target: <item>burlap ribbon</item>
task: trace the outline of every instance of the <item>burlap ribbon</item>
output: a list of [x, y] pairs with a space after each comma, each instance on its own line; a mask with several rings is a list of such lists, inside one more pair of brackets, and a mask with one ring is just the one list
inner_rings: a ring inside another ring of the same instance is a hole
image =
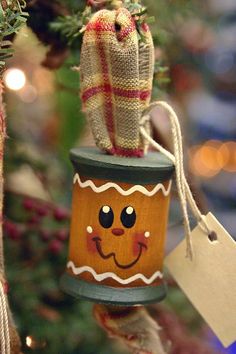
[[[128, 10], [123, 7], [116, 10], [101, 10], [94, 14], [86, 27], [82, 45], [80, 70], [81, 74], [81, 96], [86, 114], [90, 123], [97, 146], [108, 153], [126, 156], [142, 156], [147, 148], [148, 142], [140, 135], [139, 124], [143, 111], [148, 107], [150, 100], [152, 87], [154, 64], [154, 48], [151, 34], [147, 25], [143, 24], [141, 28], [144, 38], [144, 42], [139, 39], [135, 21]], [[147, 124], [146, 129], [149, 129]]]

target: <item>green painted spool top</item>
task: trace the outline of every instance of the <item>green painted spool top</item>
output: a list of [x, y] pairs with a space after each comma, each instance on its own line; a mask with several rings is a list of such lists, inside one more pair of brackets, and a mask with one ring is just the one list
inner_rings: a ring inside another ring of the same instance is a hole
[[154, 184], [159, 182], [163, 182], [170, 179], [174, 171], [174, 165], [168, 158], [161, 153], [157, 152], [148, 152], [148, 154], [141, 158], [129, 158], [110, 155], [107, 154], [95, 147], [83, 147], [70, 150], [70, 157], [75, 169], [80, 175], [92, 178], [114, 181], [115, 182], [122, 182], [136, 184]]

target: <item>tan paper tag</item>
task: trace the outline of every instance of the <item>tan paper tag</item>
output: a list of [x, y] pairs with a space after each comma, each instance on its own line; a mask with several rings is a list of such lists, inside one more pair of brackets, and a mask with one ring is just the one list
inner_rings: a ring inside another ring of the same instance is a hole
[[220, 340], [225, 347], [231, 345], [236, 339], [236, 243], [223, 227], [211, 213], [208, 213], [205, 219], [210, 229], [216, 233], [217, 237], [217, 241], [210, 241], [208, 237], [202, 230], [199, 225], [191, 232], [194, 256], [192, 261], [185, 257], [186, 253], [186, 242], [182, 241], [165, 259], [165, 265], [180, 287]]

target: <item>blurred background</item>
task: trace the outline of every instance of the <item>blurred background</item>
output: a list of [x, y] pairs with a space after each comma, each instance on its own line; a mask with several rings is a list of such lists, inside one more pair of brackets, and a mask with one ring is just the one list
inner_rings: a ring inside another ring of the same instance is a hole
[[[5, 149], [5, 195], [4, 228], [6, 268], [10, 289], [9, 293], [11, 306], [21, 335], [25, 353], [66, 354], [117, 354], [126, 353], [119, 343], [111, 340], [98, 328], [92, 315], [92, 304], [66, 296], [59, 289], [58, 282], [66, 264], [69, 227], [72, 180], [73, 172], [68, 156], [70, 149], [81, 144], [92, 144], [92, 139], [83, 114], [79, 97], [79, 59], [81, 38], [75, 33], [77, 12], [86, 5], [84, 1], [66, 1], [50, 2], [39, 0], [30, 2], [28, 10], [32, 16], [27, 26], [19, 32], [14, 41], [15, 53], [4, 74], [8, 137]], [[204, 1], [184, 0], [145, 0], [149, 13], [155, 16], [155, 21], [152, 25], [157, 63], [153, 93], [153, 99], [167, 99], [179, 113], [185, 144], [186, 171], [197, 201], [203, 213], [210, 209], [231, 234], [235, 238], [236, 220], [235, 215], [236, 201], [236, 0], [208, 0]], [[161, 304], [150, 306], [149, 311], [163, 327], [164, 337], [172, 342], [171, 354], [236, 353], [235, 345], [224, 349], [175, 283], [169, 278], [169, 296]], [[168, 232], [167, 253], [183, 237], [182, 218], [174, 190]], [[167, 118], [157, 111], [153, 113], [153, 135], [171, 149], [168, 144], [170, 133]], [[73, 37], [68, 47], [68, 24], [57, 17], [73, 13], [75, 24], [70, 29]]]

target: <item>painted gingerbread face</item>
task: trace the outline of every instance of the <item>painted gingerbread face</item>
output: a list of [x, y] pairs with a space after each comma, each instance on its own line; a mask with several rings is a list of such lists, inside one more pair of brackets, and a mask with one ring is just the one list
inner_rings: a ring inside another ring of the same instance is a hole
[[99, 281], [106, 285], [119, 286], [147, 285], [160, 280], [167, 218], [167, 212], [169, 199], [170, 185], [169, 181], [163, 184], [147, 186], [135, 186], [123, 183], [117, 184], [99, 180], [87, 181], [77, 175], [74, 186], [69, 260], [68, 266], [71, 272], [88, 281]]
[[143, 252], [147, 249], [147, 238], [150, 237], [150, 233], [151, 232], [147, 231], [140, 233], [135, 232], [136, 212], [134, 208], [130, 205], [123, 208], [120, 214], [120, 219], [117, 224], [117, 225], [121, 227], [114, 227], [114, 212], [111, 206], [105, 205], [100, 208], [98, 217], [99, 223], [104, 229], [110, 229], [111, 235], [109, 236], [125, 237], [125, 233], [130, 231], [129, 229], [133, 228], [134, 233], [131, 237], [133, 242], [133, 250], [134, 259], [128, 263], [124, 264], [119, 262], [118, 258], [117, 260], [116, 249], [106, 254], [104, 253], [103, 248], [104, 241], [101, 236], [105, 232], [97, 232], [92, 226], [88, 226], [86, 230], [88, 234], [87, 235], [87, 240], [88, 252], [96, 252], [105, 260], [113, 257], [114, 264], [119, 268], [124, 269], [128, 269], [134, 266], [138, 262], [141, 257]]

